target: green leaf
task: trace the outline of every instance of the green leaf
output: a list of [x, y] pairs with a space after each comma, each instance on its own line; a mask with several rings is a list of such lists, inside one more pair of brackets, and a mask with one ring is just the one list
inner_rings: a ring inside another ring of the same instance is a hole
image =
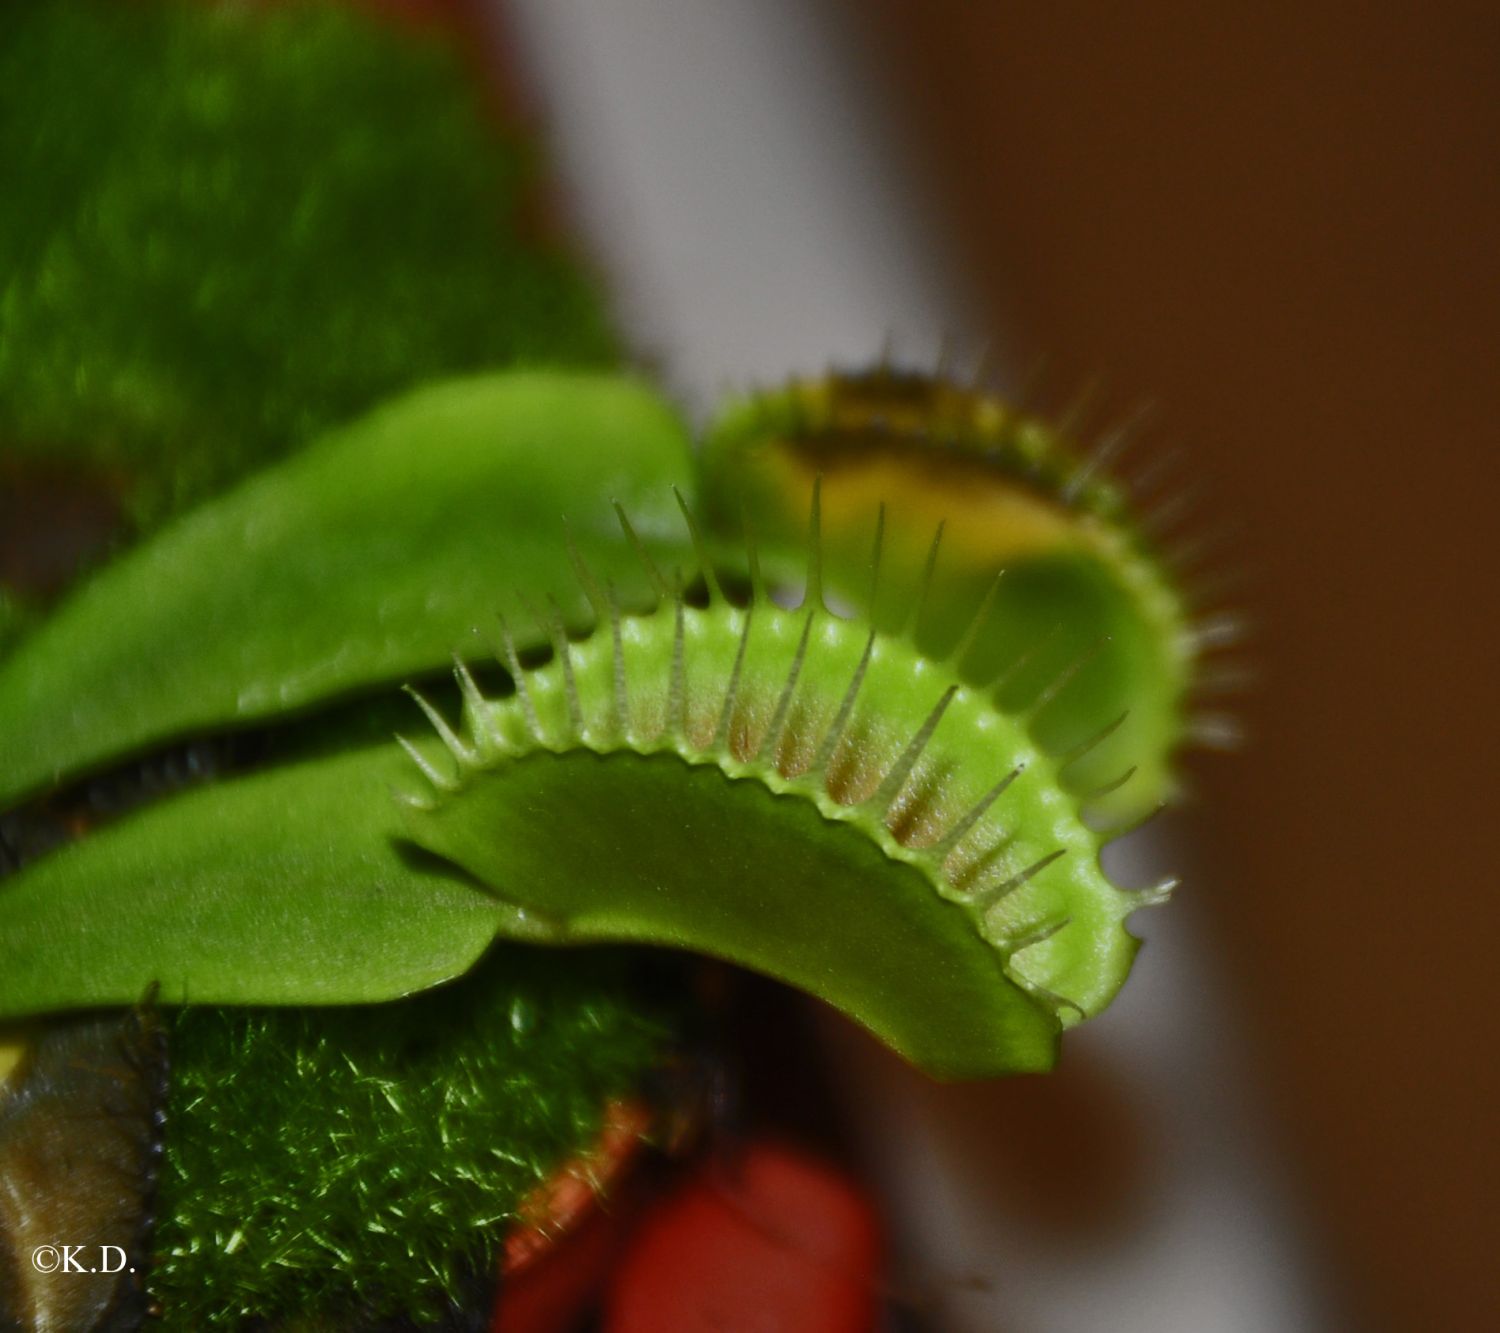
[[1048, 1069], [1054, 1064], [1058, 1021], [1007, 978], [1001, 956], [981, 939], [961, 907], [941, 900], [918, 869], [887, 857], [877, 841], [855, 827], [826, 819], [813, 803], [668, 755], [604, 757], [579, 753], [506, 765], [411, 824], [425, 844], [452, 857], [540, 918], [554, 921], [557, 943], [628, 941], [690, 950], [732, 961], [801, 988], [840, 1009], [908, 1059], [939, 1077], [968, 1077]]
[[383, 745], [187, 792], [44, 857], [0, 886], [0, 1017], [138, 1001], [155, 982], [165, 1003], [359, 1003], [395, 998], [461, 975], [478, 959], [510, 909], [433, 859], [397, 845], [402, 825], [389, 791], [406, 780], [409, 763], [396, 747]]
[[700, 455], [700, 492], [709, 528], [733, 546], [747, 521], [761, 542], [769, 575], [790, 578], [801, 563], [808, 501], [815, 483], [821, 485], [826, 579], [843, 599], [865, 600], [871, 585], [871, 536], [878, 512], [884, 515], [880, 586], [871, 614], [881, 627], [904, 627], [920, 605], [915, 640], [926, 653], [945, 655], [968, 636], [959, 671], [966, 684], [995, 689], [1010, 709], [1037, 707], [1038, 732], [1052, 747], [1082, 751], [1070, 774], [1070, 787], [1081, 796], [1098, 791], [1100, 811], [1116, 821], [1137, 820], [1177, 792], [1172, 761], [1186, 731], [1186, 702], [1195, 666], [1195, 642], [1184, 598], [1167, 566], [1138, 531], [1125, 494], [1052, 427], [988, 395], [929, 376], [882, 370], [794, 382], [783, 390], [729, 403], [713, 425]]
[[365, 687], [429, 672], [457, 652], [489, 651], [472, 630], [492, 624], [495, 611], [507, 613], [524, 648], [546, 634], [525, 608], [554, 596], [570, 625], [588, 619], [562, 527], [566, 515], [577, 550], [629, 606], [650, 587], [621, 532], [611, 500], [629, 505], [645, 542], [672, 559], [685, 546], [670, 486], [686, 484], [690, 449], [679, 419], [658, 395], [637, 382], [619, 376], [539, 371], [480, 376], [425, 388], [386, 405], [169, 526], [106, 569], [64, 603], [0, 665], [0, 808], [26, 794], [173, 737], [265, 720]]
[[489, 703], [460, 672], [465, 714], [460, 731], [429, 709], [448, 753], [413, 752], [427, 789], [410, 797], [409, 826], [418, 843], [464, 867], [522, 913], [533, 936], [559, 943], [630, 941], [690, 949], [736, 962], [801, 987], [836, 1006], [928, 1072], [953, 1078], [1049, 1068], [1059, 1029], [1100, 1011], [1123, 983], [1136, 949], [1124, 918], [1161, 893], [1124, 893], [1108, 883], [1098, 863], [1101, 841], [1060, 778], [1068, 762], [1034, 740], [1029, 719], [960, 684], [950, 663], [922, 657], [907, 641], [831, 614], [816, 600], [792, 612], [757, 594], [746, 609], [714, 599], [703, 609], [669, 596], [648, 616], [617, 616], [555, 661], [518, 675], [516, 694]]
[[674, 589], [649, 613], [626, 615], [605, 597], [600, 626], [578, 643], [560, 637], [552, 660], [528, 667], [506, 648], [515, 691], [491, 702], [463, 667], [457, 671], [465, 718], [459, 731], [422, 700], [434, 728], [421, 743], [360, 749], [219, 784], [158, 804], [37, 861], [0, 889], [0, 1017], [130, 1001], [155, 981], [167, 1002], [349, 1003], [389, 998], [458, 974], [495, 935], [537, 944], [643, 943], [697, 951], [754, 968], [825, 999], [935, 1076], [964, 1077], [1049, 1068], [1060, 1030], [1103, 1009], [1124, 981], [1136, 949], [1125, 918], [1163, 894], [1119, 891], [1099, 867], [1102, 840], [1061, 778], [1070, 762], [1035, 739], [1031, 719], [958, 682], [950, 662], [923, 657], [907, 640], [833, 614], [818, 600], [787, 611], [753, 584], [749, 607], [728, 604], [710, 580], [708, 606], [691, 605]]

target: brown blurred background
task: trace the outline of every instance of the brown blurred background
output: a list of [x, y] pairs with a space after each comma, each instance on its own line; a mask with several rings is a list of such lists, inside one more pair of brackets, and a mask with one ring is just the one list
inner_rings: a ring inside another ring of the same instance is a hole
[[1156, 435], [1191, 447], [1193, 472], [1213, 484], [1208, 526], [1228, 515], [1246, 527], [1229, 559], [1253, 570], [1251, 655], [1263, 682], [1242, 708], [1254, 749], [1247, 762], [1198, 764], [1204, 857], [1216, 867], [1210, 910], [1251, 1012], [1254, 1058], [1327, 1262], [1348, 1288], [1359, 1328], [1500, 1328], [1500, 1142], [1495, 1067], [1500, 1041], [1494, 985], [1500, 914], [1491, 843], [1496, 791], [1496, 314], [1500, 281], [1500, 12], [1490, 5], [1032, 6], [878, 1], [854, 7], [871, 35], [892, 109], [1007, 340], [1079, 379], [1096, 372], [1163, 407]]

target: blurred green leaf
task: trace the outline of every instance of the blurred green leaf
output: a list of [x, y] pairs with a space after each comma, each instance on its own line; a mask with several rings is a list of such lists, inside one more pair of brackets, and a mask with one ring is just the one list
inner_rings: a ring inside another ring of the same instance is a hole
[[670, 558], [686, 544], [670, 487], [688, 485], [690, 446], [678, 417], [656, 393], [624, 377], [576, 372], [513, 372], [425, 387], [368, 415], [172, 524], [104, 570], [63, 604], [0, 665], [0, 805], [168, 738], [271, 718], [356, 690], [433, 671], [456, 653], [487, 657], [495, 611], [506, 613], [523, 646], [546, 638], [529, 609], [557, 597], [564, 619], [576, 626], [590, 621], [564, 536], [564, 516], [579, 554], [630, 603], [650, 591], [641, 564], [622, 535], [611, 500], [627, 506], [645, 539]]
[[460, 975], [479, 959], [508, 908], [429, 855], [403, 853], [394, 840], [402, 828], [389, 787], [409, 782], [410, 763], [395, 746], [356, 751], [211, 786], [165, 801], [39, 860], [0, 886], [0, 1013], [7, 1016], [138, 1000], [157, 982], [163, 1003], [356, 1003], [396, 998]]

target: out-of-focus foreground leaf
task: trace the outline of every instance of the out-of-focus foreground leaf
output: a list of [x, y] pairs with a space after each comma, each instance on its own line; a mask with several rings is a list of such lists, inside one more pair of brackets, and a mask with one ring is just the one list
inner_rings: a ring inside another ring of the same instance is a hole
[[628, 507], [645, 539], [684, 544], [671, 486], [688, 484], [689, 446], [678, 417], [654, 392], [622, 377], [564, 372], [514, 372], [427, 387], [385, 406], [177, 521], [100, 573], [54, 612], [0, 666], [0, 804], [168, 738], [274, 717], [355, 689], [420, 675], [444, 664], [453, 652], [490, 654], [489, 643], [473, 636], [503, 611], [525, 644], [546, 638], [530, 609], [557, 597], [565, 620], [576, 625], [588, 619], [564, 533], [564, 516], [578, 553], [630, 603], [647, 581], [610, 505], [615, 498]]
[[389, 789], [409, 780], [409, 762], [394, 745], [359, 750], [222, 783], [163, 802], [47, 856], [0, 887], [0, 1014], [44, 1012], [102, 1003], [130, 1003], [159, 982], [162, 1002], [353, 1003], [392, 999], [464, 973], [491, 942], [504, 906], [431, 857], [405, 855], [393, 840], [403, 829]]

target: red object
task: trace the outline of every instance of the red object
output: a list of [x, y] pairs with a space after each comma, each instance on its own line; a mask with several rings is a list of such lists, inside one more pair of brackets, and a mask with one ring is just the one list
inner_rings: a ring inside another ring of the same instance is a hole
[[596, 1143], [564, 1164], [519, 1206], [521, 1221], [506, 1237], [501, 1259], [501, 1285], [490, 1333], [565, 1333], [576, 1326], [595, 1298], [618, 1254], [633, 1213], [626, 1187], [652, 1123], [651, 1111], [642, 1103], [616, 1099], [606, 1105], [603, 1124]]
[[756, 1144], [731, 1168], [704, 1169], [649, 1214], [636, 1233], [610, 1287], [602, 1333], [869, 1333], [877, 1326], [882, 1245], [874, 1208], [855, 1184], [825, 1164], [778, 1145]]
[[545, 1258], [508, 1283], [503, 1281], [491, 1325], [492, 1333], [572, 1333], [598, 1298], [599, 1291], [619, 1253], [630, 1218], [625, 1212], [596, 1210], [571, 1233], [556, 1240]]

